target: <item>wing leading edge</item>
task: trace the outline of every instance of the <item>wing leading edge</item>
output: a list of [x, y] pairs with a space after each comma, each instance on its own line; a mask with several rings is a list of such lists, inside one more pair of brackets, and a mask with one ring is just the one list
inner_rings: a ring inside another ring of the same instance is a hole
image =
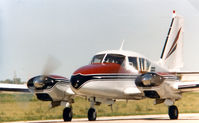
[[0, 92], [17, 92], [30, 93], [30, 92], [26, 84], [8, 84], [0, 83]]

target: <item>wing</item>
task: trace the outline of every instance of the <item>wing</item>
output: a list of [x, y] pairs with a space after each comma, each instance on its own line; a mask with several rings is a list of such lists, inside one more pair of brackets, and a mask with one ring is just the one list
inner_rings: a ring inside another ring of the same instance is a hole
[[17, 92], [30, 93], [30, 92], [26, 84], [8, 84], [0, 83], [0, 92]]
[[178, 82], [176, 86], [177, 86], [178, 89], [182, 92], [186, 92], [199, 91], [199, 72], [178, 72], [176, 73], [180, 80], [180, 82]]

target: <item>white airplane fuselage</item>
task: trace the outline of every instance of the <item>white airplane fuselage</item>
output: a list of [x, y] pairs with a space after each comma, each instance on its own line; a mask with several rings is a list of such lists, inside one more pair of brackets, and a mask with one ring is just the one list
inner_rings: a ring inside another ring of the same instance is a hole
[[[163, 91], [170, 90], [169, 86], [165, 86], [165, 82], [164, 86], [152, 87], [143, 87], [141, 88], [137, 86], [135, 82], [138, 76], [144, 73], [152, 72], [154, 73], [158, 73], [168, 72], [168, 70], [153, 62], [152, 62], [145, 57], [137, 53], [127, 51], [119, 50], [113, 50], [111, 51], [106, 51], [98, 53], [95, 55], [91, 63], [91, 64], [82, 67], [75, 71], [71, 78], [72, 90], [79, 95], [90, 97], [93, 97], [109, 99], [142, 99], [146, 97], [144, 91], [150, 89], [150, 92], [153, 88], [157, 92], [159, 96], [164, 96]], [[169, 75], [171, 79], [171, 77], [173, 76]], [[174, 93], [170, 91], [169, 93]], [[166, 95], [170, 96], [169, 94]]]

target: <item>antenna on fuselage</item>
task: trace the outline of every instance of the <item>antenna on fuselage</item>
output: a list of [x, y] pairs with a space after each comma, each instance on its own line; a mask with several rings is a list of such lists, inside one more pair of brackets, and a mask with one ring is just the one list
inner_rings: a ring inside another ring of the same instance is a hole
[[120, 50], [123, 50], [123, 46], [125, 41], [123, 39], [121, 46], [120, 45]]

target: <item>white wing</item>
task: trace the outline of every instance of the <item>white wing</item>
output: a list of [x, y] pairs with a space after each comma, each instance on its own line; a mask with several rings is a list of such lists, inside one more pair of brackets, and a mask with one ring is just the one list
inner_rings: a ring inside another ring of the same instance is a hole
[[0, 83], [0, 92], [25, 92], [26, 94], [26, 92], [30, 93], [30, 92], [26, 84], [8, 84]]

